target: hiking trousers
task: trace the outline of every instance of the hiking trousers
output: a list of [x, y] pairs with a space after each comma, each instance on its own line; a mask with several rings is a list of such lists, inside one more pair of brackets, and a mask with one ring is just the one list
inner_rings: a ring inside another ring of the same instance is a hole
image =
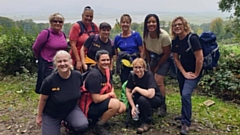
[[157, 108], [161, 106], [164, 102], [163, 98], [158, 96], [154, 96], [154, 97], [150, 99], [143, 96], [141, 96], [136, 100], [135, 104], [138, 104], [139, 105], [140, 117], [141, 117], [143, 122], [147, 124], [150, 124], [152, 121], [152, 108]]
[[181, 122], [183, 126], [184, 124], [188, 126], [192, 125], [191, 124], [192, 110], [192, 108], [191, 97], [192, 93], [196, 87], [199, 81], [200, 81], [201, 75], [200, 75], [195, 79], [186, 79], [180, 71], [178, 71], [178, 74], [177, 79], [179, 83], [180, 92], [182, 105], [181, 112], [182, 117]]
[[60, 131], [61, 125], [62, 120], [63, 120], [69, 123], [71, 127], [73, 127], [74, 132], [77, 134], [82, 132], [86, 130], [88, 126], [88, 121], [87, 119], [79, 107], [80, 106], [76, 106], [69, 114], [66, 118], [62, 119], [56, 119], [51, 117], [44, 113], [42, 117], [42, 135], [60, 135]]

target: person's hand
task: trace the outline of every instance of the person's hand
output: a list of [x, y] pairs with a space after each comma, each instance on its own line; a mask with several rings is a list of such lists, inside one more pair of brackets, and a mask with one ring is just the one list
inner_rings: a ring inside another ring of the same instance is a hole
[[196, 77], [195, 73], [191, 72], [186, 72], [184, 75], [185, 78], [188, 79], [195, 79], [197, 76]]
[[80, 71], [81, 71], [82, 64], [81, 61], [77, 61], [76, 64], [76, 69]]
[[115, 93], [113, 91], [107, 94], [113, 98], [117, 98]]
[[87, 64], [83, 64], [83, 68], [85, 72], [86, 70], [87, 72], [88, 68]]
[[133, 118], [134, 117], [137, 115], [137, 114], [135, 110], [136, 110], [136, 107], [132, 107], [131, 113]]
[[36, 118], [36, 122], [38, 126], [41, 126], [42, 124], [42, 116], [37, 116]]
[[139, 88], [137, 85], [136, 88], [135, 86], [131, 93], [132, 95], [137, 92], [138, 92]]

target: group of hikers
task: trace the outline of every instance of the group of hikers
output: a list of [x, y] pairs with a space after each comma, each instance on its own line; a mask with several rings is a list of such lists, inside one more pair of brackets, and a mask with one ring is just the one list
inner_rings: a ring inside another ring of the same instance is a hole
[[[173, 59], [177, 69], [177, 78], [179, 85], [182, 105], [181, 114], [178, 118], [182, 125], [180, 134], [187, 135], [191, 124], [192, 107], [191, 102], [191, 96], [193, 91], [200, 79], [202, 70], [203, 60], [203, 53], [197, 35], [193, 35], [189, 38], [193, 48], [189, 51], [185, 51], [188, 47], [188, 39], [189, 35], [192, 31], [190, 26], [186, 20], [180, 16], [175, 18], [172, 22], [170, 28], [170, 35], [164, 30], [160, 28], [160, 22], [157, 14], [148, 14], [145, 18], [144, 22], [143, 39], [138, 32], [131, 29], [131, 24], [132, 20], [129, 14], [123, 14], [120, 19], [121, 32], [115, 36], [114, 41], [109, 38], [111, 29], [111, 25], [106, 22], [102, 22], [98, 27], [93, 21], [94, 10], [89, 6], [85, 6], [82, 15], [82, 20], [74, 23], [70, 31], [69, 38], [69, 44], [66, 40], [66, 36], [62, 31], [65, 19], [61, 13], [55, 13], [49, 17], [50, 28], [41, 31], [36, 39], [32, 48], [38, 61], [38, 74], [36, 88], [36, 93], [40, 94], [36, 123], [41, 126], [43, 135], [59, 135], [61, 124], [66, 121], [76, 135], [83, 134], [87, 129], [90, 121], [95, 124], [92, 132], [99, 135], [110, 135], [109, 131], [105, 129], [105, 123], [114, 116], [126, 113], [127, 107], [130, 111], [132, 118], [139, 114], [142, 124], [137, 130], [138, 135], [151, 129], [152, 118], [152, 108], [158, 109], [158, 116], [163, 117], [167, 115], [166, 96], [164, 81], [165, 76], [168, 75]], [[119, 74], [122, 84], [127, 81], [126, 88], [126, 96], [128, 101], [128, 105], [125, 104], [117, 98], [114, 90], [112, 77], [113, 73]], [[70, 52], [67, 52], [68, 45], [70, 45]], [[115, 70], [113, 64], [116, 63]], [[138, 113], [135, 109], [138, 108]]]

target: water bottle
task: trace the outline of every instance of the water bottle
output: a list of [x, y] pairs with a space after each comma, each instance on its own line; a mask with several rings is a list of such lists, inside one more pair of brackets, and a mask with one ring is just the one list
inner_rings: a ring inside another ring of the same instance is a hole
[[139, 119], [139, 105], [137, 103], [136, 106], [135, 112], [136, 114], [133, 118], [133, 120], [138, 121]]

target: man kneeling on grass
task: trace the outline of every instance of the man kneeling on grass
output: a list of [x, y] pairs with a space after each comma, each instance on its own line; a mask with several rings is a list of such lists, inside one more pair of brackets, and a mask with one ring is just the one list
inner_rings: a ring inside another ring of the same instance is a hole
[[[111, 63], [110, 62], [110, 57], [108, 52], [104, 50], [98, 50], [96, 54], [95, 61], [96, 59], [96, 64], [95, 68], [93, 68], [87, 76], [85, 82], [85, 87], [86, 91], [90, 93], [90, 98], [92, 98], [92, 102], [89, 104], [89, 111], [88, 109], [87, 115], [85, 109], [83, 108], [88, 108], [88, 107], [81, 107], [83, 110], [88, 117], [90, 119], [94, 122], [96, 122], [96, 124], [93, 131], [95, 134], [102, 135], [110, 135], [110, 134], [104, 127], [104, 125], [111, 117], [125, 112], [126, 108], [125, 104], [121, 102], [117, 99], [112, 86], [112, 79], [110, 76], [110, 72], [109, 67]], [[82, 99], [80, 102], [80, 107], [82, 102], [84, 101]]]

